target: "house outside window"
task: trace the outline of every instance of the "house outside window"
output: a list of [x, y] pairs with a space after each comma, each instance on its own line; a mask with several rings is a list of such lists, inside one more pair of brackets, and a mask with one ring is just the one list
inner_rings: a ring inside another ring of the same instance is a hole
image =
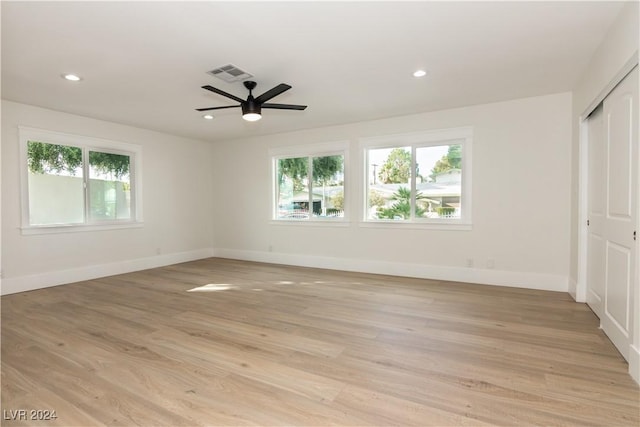
[[365, 186], [364, 221], [370, 223], [394, 223], [417, 224], [436, 226], [467, 226], [471, 224], [471, 152], [472, 132], [470, 128], [456, 129], [387, 136], [362, 139], [361, 144], [364, 152], [366, 177]]

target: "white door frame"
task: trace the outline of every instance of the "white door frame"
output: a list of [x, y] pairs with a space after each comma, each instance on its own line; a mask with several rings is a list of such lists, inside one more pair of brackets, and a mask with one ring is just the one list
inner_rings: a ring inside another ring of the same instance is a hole
[[577, 302], [586, 303], [587, 289], [588, 247], [588, 229], [587, 225], [588, 213], [588, 146], [588, 126], [587, 117], [593, 110], [586, 114], [581, 115], [579, 119], [579, 173], [578, 191], [579, 195], [578, 204], [578, 219], [579, 223], [578, 234], [578, 261], [577, 282], [575, 292], [572, 296]]

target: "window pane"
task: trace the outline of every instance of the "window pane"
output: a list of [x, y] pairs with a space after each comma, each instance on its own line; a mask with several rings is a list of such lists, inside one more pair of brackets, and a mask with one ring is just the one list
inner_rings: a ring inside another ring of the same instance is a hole
[[393, 148], [372, 149], [368, 150], [367, 209], [367, 219], [406, 220], [410, 219], [411, 164], [411, 147], [397, 147]]
[[314, 157], [312, 165], [313, 175], [313, 180], [312, 191], [313, 215], [319, 217], [344, 217], [344, 155], [336, 155], [334, 156]]
[[89, 156], [89, 214], [91, 220], [126, 220], [131, 219], [131, 187], [130, 172], [131, 158], [127, 155], [90, 151]]
[[416, 149], [416, 166], [417, 172], [415, 218], [452, 218], [459, 219], [461, 215], [462, 163], [462, 145], [443, 145], [439, 146], [422, 147]]
[[277, 160], [277, 184], [278, 186], [276, 218], [297, 219], [309, 218], [309, 192], [308, 171], [309, 161], [308, 157], [299, 157], [295, 158], [283, 158]]
[[27, 146], [28, 173], [29, 213], [29, 224], [34, 225], [73, 224], [84, 222], [84, 198], [82, 164], [82, 150], [76, 147], [52, 144], [34, 141], [28, 141]]

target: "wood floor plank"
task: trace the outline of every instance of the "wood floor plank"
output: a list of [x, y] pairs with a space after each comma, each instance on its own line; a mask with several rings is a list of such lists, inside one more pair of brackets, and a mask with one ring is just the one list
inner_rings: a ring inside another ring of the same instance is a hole
[[[142, 417], [146, 419], [148, 423], [155, 425], [175, 425], [185, 426], [190, 425], [188, 419], [150, 402], [142, 396], [132, 395], [118, 384], [121, 379], [115, 378], [105, 380], [70, 360], [57, 356], [39, 347], [31, 347], [24, 350], [20, 355], [19, 367], [22, 372], [32, 380], [40, 382], [43, 388], [65, 399], [69, 405], [79, 408], [78, 413], [89, 414], [103, 421], [105, 425], [114, 425], [129, 424]], [[70, 413], [56, 406], [53, 401], [45, 407], [33, 409], [55, 410], [63, 426], [67, 419], [75, 419], [77, 415], [75, 411]], [[51, 369], [52, 364], [56, 369]], [[3, 403], [3, 407], [8, 406]]]
[[211, 354], [216, 356], [210, 360], [216, 365], [225, 370], [251, 379], [278, 387], [304, 396], [322, 401], [331, 400], [337, 395], [344, 386], [341, 382], [318, 375], [312, 374], [292, 368], [286, 365], [269, 359], [260, 354], [256, 355], [246, 350], [245, 346], [240, 347], [233, 345], [206, 340], [187, 340], [188, 334], [168, 334], [166, 330], [161, 333], [155, 333], [151, 335], [154, 343], [162, 345], [173, 340], [184, 345], [190, 351], [200, 353], [204, 355]]
[[296, 267], [213, 258], [1, 297], [2, 410], [39, 409], [56, 410], [58, 418], [47, 424], [35, 420], [3, 419], [1, 425], [106, 426], [214, 426], [218, 425], [277, 426], [497, 425], [640, 426], [640, 391], [627, 372], [628, 366], [599, 328], [598, 320], [584, 304], [577, 304], [564, 293]]
[[238, 340], [245, 340], [261, 346], [276, 346], [291, 350], [310, 353], [328, 357], [334, 357], [340, 354], [344, 350], [344, 346], [333, 344], [328, 342], [284, 332], [265, 327], [228, 320], [213, 316], [204, 316], [200, 313], [188, 312], [173, 317], [174, 320], [182, 320], [191, 325], [198, 325], [207, 328], [208, 331], [215, 331], [219, 334], [223, 334]]
[[376, 423], [391, 425], [416, 426], [473, 426], [492, 425], [476, 419], [470, 418], [464, 415], [446, 411], [420, 404], [381, 392], [350, 385], [346, 387], [337, 398], [337, 403], [347, 408], [353, 408], [363, 412], [370, 411], [371, 406], [376, 408]]
[[366, 425], [366, 414], [354, 411], [346, 411], [336, 407], [331, 403], [310, 399], [295, 393], [239, 375], [232, 374], [220, 381], [216, 386], [215, 398], [220, 400], [249, 420], [257, 420], [262, 425], [291, 425], [318, 426], [341, 425], [361, 426]]

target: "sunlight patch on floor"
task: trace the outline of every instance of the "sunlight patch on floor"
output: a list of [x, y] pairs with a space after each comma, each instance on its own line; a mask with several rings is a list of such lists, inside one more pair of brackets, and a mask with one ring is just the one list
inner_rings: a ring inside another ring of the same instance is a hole
[[187, 292], [212, 292], [228, 290], [236, 288], [236, 286], [229, 284], [207, 284], [202, 286], [194, 288], [187, 290]]

